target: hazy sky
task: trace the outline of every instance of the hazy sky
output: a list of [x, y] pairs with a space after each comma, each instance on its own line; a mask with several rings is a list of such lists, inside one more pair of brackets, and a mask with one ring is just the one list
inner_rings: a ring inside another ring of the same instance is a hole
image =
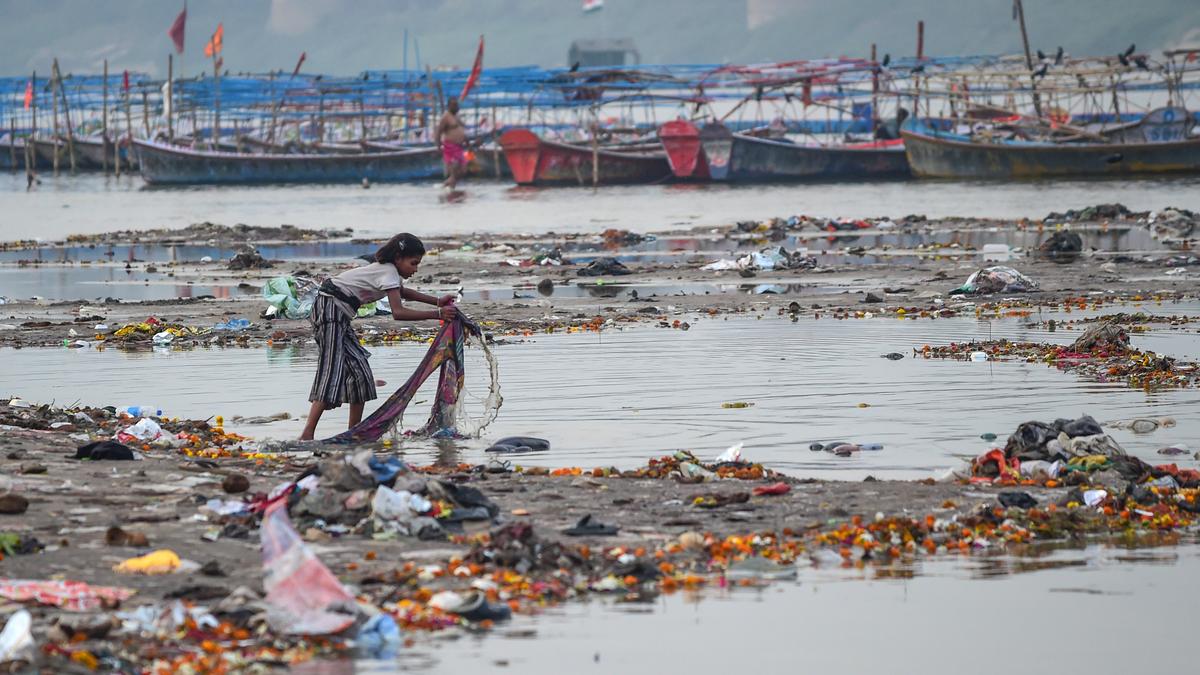
[[[914, 54], [916, 20], [926, 20], [926, 53], [940, 55], [1016, 53], [1022, 45], [1009, 0], [792, 0], [606, 0], [604, 10], [584, 15], [579, 0], [190, 0], [183, 68], [188, 73], [201, 68], [203, 44], [219, 22], [225, 24], [225, 62], [231, 70], [292, 69], [300, 53], [307, 52], [306, 71], [351, 74], [370, 68], [400, 68], [405, 61], [404, 32], [409, 32], [408, 62], [437, 65], [469, 66], [479, 34], [487, 37], [486, 66], [527, 65], [564, 66], [571, 40], [583, 37], [626, 37], [634, 39], [645, 62], [741, 63], [843, 55], [867, 56], [871, 42], [878, 44], [880, 53]], [[106, 57], [113, 67], [163, 75], [171, 43], [165, 32], [184, 3], [167, 0], [0, 0], [0, 75], [18, 75], [36, 69], [45, 73], [56, 56], [66, 72], [98, 72]], [[1073, 54], [1112, 54], [1134, 41], [1143, 50], [1200, 43], [1200, 0], [1025, 0], [1033, 46], [1051, 51], [1060, 44]]]

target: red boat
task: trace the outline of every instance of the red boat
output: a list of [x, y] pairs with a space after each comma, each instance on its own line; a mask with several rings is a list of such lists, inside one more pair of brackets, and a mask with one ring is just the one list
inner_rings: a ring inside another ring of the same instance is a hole
[[663, 150], [646, 145], [628, 146], [618, 149], [611, 146], [595, 148], [546, 140], [526, 129], [510, 129], [501, 135], [499, 142], [515, 181], [520, 185], [587, 185], [642, 184], [667, 181], [673, 178], [671, 167]]
[[691, 178], [706, 180], [710, 178], [708, 161], [701, 144], [698, 130], [692, 123], [685, 120], [672, 120], [661, 126], [658, 131], [658, 135], [667, 155], [673, 174], [678, 178]]

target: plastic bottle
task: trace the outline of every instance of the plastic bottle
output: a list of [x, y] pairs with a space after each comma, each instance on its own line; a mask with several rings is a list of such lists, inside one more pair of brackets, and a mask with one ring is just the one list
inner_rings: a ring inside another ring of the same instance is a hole
[[158, 417], [162, 415], [162, 410], [152, 405], [133, 405], [131, 406], [125, 406], [118, 409], [118, 413], [124, 413], [136, 418], [141, 417]]

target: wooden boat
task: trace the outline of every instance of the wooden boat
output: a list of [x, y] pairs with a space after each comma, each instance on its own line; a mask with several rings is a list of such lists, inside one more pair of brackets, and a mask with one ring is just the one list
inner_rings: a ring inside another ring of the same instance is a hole
[[24, 139], [19, 137], [6, 136], [0, 139], [0, 170], [24, 170], [26, 149]]
[[441, 153], [433, 149], [423, 149], [353, 154], [247, 154], [195, 150], [142, 140], [134, 140], [135, 151], [143, 179], [149, 184], [217, 184], [358, 182], [363, 180], [389, 182], [410, 181], [441, 177]]
[[[55, 154], [58, 153], [58, 166], [60, 171], [71, 169], [70, 150], [70, 145], [65, 137], [52, 138], [48, 137], [37, 137], [26, 141], [32, 144], [35, 154], [40, 165], [46, 167], [53, 167]], [[99, 150], [85, 154], [83, 140], [77, 137], [73, 139], [76, 156], [75, 161], [75, 170], [80, 171], [89, 171], [102, 169], [102, 165], [99, 161]], [[94, 164], [93, 157], [97, 160]]]
[[1112, 130], [1101, 140], [1058, 142], [1009, 140], [987, 143], [966, 136], [933, 131], [914, 124], [902, 130], [909, 159], [915, 174], [922, 177], [986, 179], [1041, 178], [1064, 176], [1114, 176], [1140, 174], [1200, 172], [1200, 136], [1188, 136], [1191, 119], [1182, 108], [1166, 108], [1151, 111], [1139, 122]]
[[[484, 141], [483, 145], [475, 147], [468, 151], [468, 165], [467, 176], [477, 178], [511, 178], [512, 174], [499, 145], [493, 141]], [[364, 144], [370, 149], [378, 151], [395, 151], [412, 147], [426, 148], [433, 145], [406, 146], [396, 142], [384, 141], [368, 141]]]
[[617, 149], [604, 145], [594, 151], [591, 147], [544, 140], [525, 128], [509, 129], [500, 136], [499, 143], [514, 179], [520, 185], [585, 185], [642, 184], [671, 180], [673, 175], [665, 152], [642, 145]]
[[671, 161], [672, 169], [677, 177], [688, 177], [731, 182], [762, 182], [833, 179], [902, 177], [910, 174], [902, 141], [882, 141], [834, 146], [801, 145], [786, 140], [732, 132], [720, 122], [709, 123], [699, 130], [689, 121], [675, 120], [660, 127], [659, 137]]
[[[89, 136], [87, 137], [75, 137], [74, 142], [76, 151], [85, 161], [81, 167], [89, 170], [101, 168], [107, 166], [110, 171], [114, 166], [114, 141], [100, 136]], [[128, 140], [123, 138], [120, 142], [120, 158], [122, 162], [122, 168], [137, 169], [132, 163], [132, 157]]]

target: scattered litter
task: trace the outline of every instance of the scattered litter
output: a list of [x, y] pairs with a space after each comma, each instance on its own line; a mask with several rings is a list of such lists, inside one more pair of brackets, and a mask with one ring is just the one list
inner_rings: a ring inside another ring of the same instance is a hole
[[950, 291], [950, 295], [969, 294], [987, 294], [1037, 291], [1039, 287], [1035, 281], [1013, 268], [1005, 266], [994, 266], [982, 269], [971, 274], [963, 285]]
[[355, 598], [303, 542], [288, 517], [284, 502], [278, 502], [267, 509], [261, 526], [265, 599], [269, 607], [268, 622], [274, 629], [286, 634], [299, 635], [323, 635], [341, 632], [354, 623]]
[[137, 592], [133, 589], [117, 587], [91, 586], [84, 582], [67, 580], [59, 581], [25, 580], [5, 579], [0, 581], [0, 597], [16, 602], [30, 602], [76, 612], [92, 611], [106, 607], [112, 607], [127, 599]]
[[32, 616], [28, 610], [20, 609], [9, 617], [0, 636], [0, 663], [25, 662], [31, 662], [36, 655], [36, 646], [32, 634]]
[[249, 320], [240, 318], [234, 318], [224, 322], [215, 324], [212, 329], [214, 331], [225, 331], [236, 332], [244, 330], [250, 327], [251, 323]]
[[164, 431], [158, 423], [150, 418], [144, 417], [135, 424], [118, 432], [116, 436], [117, 440], [123, 442], [129, 442], [133, 440], [139, 440], [145, 442], [156, 440], [164, 436]]
[[132, 574], [155, 575], [172, 573], [180, 569], [183, 562], [174, 551], [167, 549], [161, 549], [142, 556], [128, 559], [115, 566], [114, 571], [126, 574]]

